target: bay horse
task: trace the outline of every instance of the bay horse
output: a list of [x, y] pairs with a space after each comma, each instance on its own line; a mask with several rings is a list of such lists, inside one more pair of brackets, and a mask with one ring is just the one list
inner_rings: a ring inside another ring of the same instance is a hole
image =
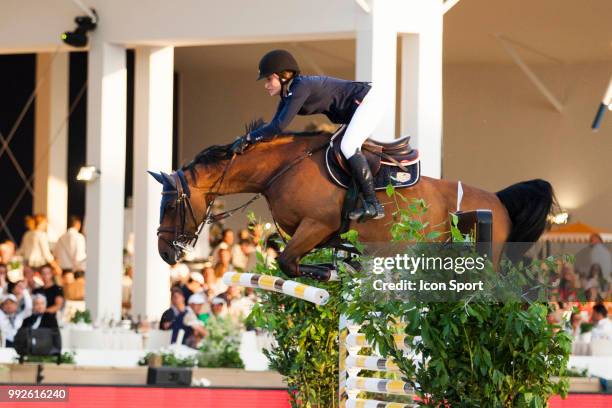
[[[328, 267], [298, 264], [303, 256], [335, 235], [341, 225], [341, 210], [346, 191], [332, 182], [327, 174], [324, 155], [331, 134], [322, 132], [278, 135], [270, 141], [262, 142], [249, 146], [245, 153], [238, 155], [232, 154], [231, 145], [211, 146], [202, 151], [188, 164], [171, 174], [149, 172], [163, 185], [158, 234], [158, 251], [164, 261], [172, 266], [183, 256], [185, 247], [196, 240], [202, 224], [211, 217], [210, 213], [215, 197], [239, 193], [259, 193], [267, 200], [272, 215], [278, 226], [292, 237], [277, 260], [281, 270], [290, 277], [306, 276], [325, 280], [329, 278]], [[495, 194], [463, 184], [462, 210], [491, 209], [493, 218], [493, 242], [535, 242], [543, 231], [554, 200], [552, 188], [548, 182], [538, 179], [515, 184]], [[413, 198], [422, 199], [430, 206], [423, 218], [428, 230], [449, 231], [449, 213], [454, 212], [457, 199], [457, 182], [423, 177], [413, 186], [400, 191], [408, 200], [407, 206]], [[357, 230], [360, 242], [388, 242], [391, 238], [389, 225], [392, 221], [392, 211], [386, 211], [386, 218], [359, 223], [352, 221], [349, 228]], [[391, 201], [384, 192], [377, 192], [380, 202], [387, 205]]]

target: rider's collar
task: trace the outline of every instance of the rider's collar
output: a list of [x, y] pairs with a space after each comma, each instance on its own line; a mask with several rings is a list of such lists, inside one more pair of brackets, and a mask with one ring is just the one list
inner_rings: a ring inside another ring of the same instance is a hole
[[296, 77], [293, 77], [286, 82], [282, 84], [281, 93], [282, 98], [286, 98], [286, 97], [290, 96], [290, 94], [289, 89], [295, 78]]

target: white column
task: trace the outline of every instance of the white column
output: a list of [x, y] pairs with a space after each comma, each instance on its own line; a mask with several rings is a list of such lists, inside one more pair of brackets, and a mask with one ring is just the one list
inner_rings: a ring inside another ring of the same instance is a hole
[[133, 313], [152, 319], [159, 318], [169, 304], [169, 267], [161, 259], [158, 253], [156, 231], [159, 224], [160, 184], [147, 174], [147, 170], [170, 172], [172, 165], [173, 82], [174, 64], [174, 47], [141, 47], [136, 49], [135, 60], [134, 143], [134, 238], [134, 264]]
[[402, 135], [410, 135], [412, 145], [420, 150], [421, 158], [421, 170], [424, 175], [436, 178], [442, 177], [442, 123], [443, 119], [442, 90], [442, 70], [443, 15], [441, 11], [439, 2], [431, 2], [418, 9], [414, 9], [413, 13], [420, 13], [419, 20], [407, 26], [401, 38], [401, 115], [400, 119]]
[[[383, 89], [387, 103], [385, 115], [374, 135], [375, 140], [392, 141], [398, 134], [412, 136], [412, 145], [420, 150], [422, 159], [422, 174], [437, 178], [441, 177], [442, 137], [442, 64], [443, 0], [371, 0], [370, 13], [358, 9], [356, 25], [359, 29], [356, 39], [356, 79], [372, 81], [375, 86]], [[402, 35], [400, 133], [395, 130], [397, 77], [396, 73], [398, 33]]]
[[371, 81], [375, 87], [382, 90], [386, 103], [384, 114], [372, 138], [381, 141], [393, 141], [396, 137], [395, 125], [396, 105], [396, 87], [397, 31], [394, 23], [392, 4], [384, 0], [372, 0], [370, 13], [359, 10], [357, 25], [358, 29], [356, 39], [356, 81]]
[[124, 47], [99, 41], [93, 36], [88, 58], [87, 155], [87, 164], [95, 166], [100, 170], [100, 178], [87, 184], [86, 195], [86, 212], [85, 219], [87, 238], [86, 305], [92, 313], [94, 319], [116, 319], [120, 318], [123, 266], [124, 188], [125, 180], [126, 122], [126, 51]]
[[68, 93], [69, 89], [69, 53], [38, 53], [36, 64], [36, 78], [38, 90], [35, 102], [35, 144], [33, 212], [47, 215], [49, 221], [48, 230], [49, 239], [53, 242], [66, 230], [67, 216], [67, 154], [68, 132], [67, 122], [69, 99]]

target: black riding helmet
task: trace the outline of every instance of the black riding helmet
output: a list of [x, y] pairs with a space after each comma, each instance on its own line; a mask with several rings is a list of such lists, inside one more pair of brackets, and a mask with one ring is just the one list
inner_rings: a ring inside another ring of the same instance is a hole
[[260, 80], [270, 75], [284, 71], [292, 71], [299, 75], [300, 69], [297, 62], [290, 52], [278, 48], [277, 50], [273, 50], [265, 54], [261, 59], [259, 63], [259, 75], [257, 80]]

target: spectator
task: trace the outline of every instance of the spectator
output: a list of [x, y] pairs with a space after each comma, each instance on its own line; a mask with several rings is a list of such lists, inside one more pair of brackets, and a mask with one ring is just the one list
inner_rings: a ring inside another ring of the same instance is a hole
[[603, 278], [607, 281], [612, 281], [612, 254], [608, 248], [604, 245], [602, 237], [598, 234], [592, 234], [590, 238], [591, 256], [591, 262], [599, 264], [601, 269]]
[[23, 268], [23, 277], [26, 283], [26, 285], [30, 293], [34, 293], [35, 290], [42, 286], [42, 281], [37, 274], [30, 266], [24, 265]]
[[224, 249], [231, 250], [234, 244], [235, 239], [234, 232], [230, 229], [223, 229], [221, 235], [221, 240], [218, 245], [214, 248], [213, 253], [213, 259], [216, 263], [219, 259], [219, 251]]
[[8, 264], [12, 261], [16, 251], [15, 244], [13, 241], [6, 239], [8, 240], [6, 240], [0, 244], [0, 263]]
[[599, 339], [605, 339], [612, 340], [612, 321], [606, 316], [608, 315], [606, 307], [601, 303], [597, 303], [593, 308], [591, 319], [593, 323], [592, 334], [591, 340]]
[[35, 294], [32, 298], [33, 307], [31, 316], [27, 317], [23, 322], [22, 327], [30, 327], [34, 329], [43, 328], [58, 329], [58, 323], [55, 314], [46, 312], [47, 305], [47, 301], [45, 296], [41, 294]]
[[222, 232], [222, 238], [221, 242], [218, 247], [219, 248], [230, 249], [234, 243], [235, 238], [234, 233], [231, 229], [224, 229]]
[[218, 296], [219, 297], [224, 299], [229, 310], [230, 307], [231, 309], [232, 303], [233, 301], [238, 299], [242, 297], [241, 296], [240, 287], [232, 285], [233, 286], [229, 286], [225, 292]]
[[203, 270], [204, 279], [205, 283], [203, 287], [209, 299], [213, 298], [218, 295], [226, 291], [227, 287], [221, 278], [217, 277], [215, 270], [212, 266], [208, 265]]
[[[85, 286], [85, 280], [83, 271], [79, 271], [75, 272], [68, 272], [64, 273], [62, 278], [63, 282], [63, 288], [65, 299], [70, 300], [84, 300]], [[124, 281], [122, 285], [124, 286], [125, 282], [125, 274], [124, 276]], [[126, 287], [123, 287], [124, 292]]]
[[31, 314], [31, 309], [27, 309], [19, 313], [16, 296], [12, 294], [8, 294], [3, 297], [0, 306], [0, 331], [5, 341], [5, 347], [13, 347], [13, 343], [15, 335], [23, 323], [23, 320]]
[[239, 241], [246, 240], [251, 240], [251, 237], [248, 229], [240, 229], [238, 233], [238, 239]]
[[[45, 216], [41, 214], [37, 214], [34, 218], [34, 229], [27, 231], [22, 240], [22, 244], [19, 250], [24, 259], [25, 263], [34, 268], [38, 268], [48, 263], [54, 272], [59, 275], [61, 271], [51, 252], [47, 235], [47, 220]], [[31, 225], [30, 218], [26, 217], [26, 225], [29, 229]]]
[[211, 310], [212, 316], [217, 317], [223, 317], [228, 314], [227, 313], [227, 307], [226, 303], [224, 299], [220, 297], [214, 297], [211, 303]]
[[607, 290], [608, 283], [603, 274], [602, 267], [597, 263], [592, 264], [586, 281], [584, 286], [586, 293], [587, 300], [593, 301], [598, 300], [602, 300]]
[[129, 265], [125, 270], [122, 280], [122, 307], [124, 316], [131, 308], [131, 300], [133, 281], [133, 268]]
[[[186, 312], [183, 318], [183, 325], [192, 329], [189, 336], [186, 336], [185, 344], [193, 348], [197, 348], [200, 343], [206, 335], [206, 330], [204, 327], [204, 321], [208, 316], [205, 309], [205, 306], [207, 302], [204, 293], [195, 293], [189, 298]], [[206, 314], [206, 317], [201, 316]]]
[[62, 288], [55, 283], [53, 273], [53, 268], [49, 265], [45, 265], [40, 268], [40, 272], [43, 282], [43, 286], [35, 290], [34, 293], [41, 293], [47, 298], [47, 313], [56, 313], [64, 306], [64, 297]]
[[32, 309], [32, 298], [24, 280], [20, 280], [16, 282], [9, 284], [9, 292], [16, 296], [18, 307], [18, 311], [23, 311], [27, 309]]
[[218, 253], [219, 255], [219, 259], [215, 266], [215, 273], [218, 278], [222, 278], [225, 272], [229, 272], [231, 265], [231, 252], [227, 249], [220, 249]]
[[235, 322], [239, 322], [243, 318], [249, 315], [254, 305], [255, 304], [251, 298], [243, 296], [242, 295], [240, 287], [236, 286], [230, 286], [225, 293], [219, 296], [225, 300], [227, 305], [228, 313]]
[[202, 274], [198, 272], [193, 272], [189, 274], [189, 279], [187, 284], [179, 286], [183, 292], [185, 299], [189, 299], [194, 293], [198, 293], [203, 291], [203, 287], [205, 282]]
[[559, 286], [560, 291], [560, 299], [563, 301], [576, 301], [578, 297], [578, 290], [580, 286], [578, 277], [574, 271], [573, 267], [570, 265], [563, 265], [561, 272], [561, 278]]
[[580, 336], [581, 332], [582, 317], [580, 313], [576, 313], [572, 313], [570, 320], [570, 326], [568, 329], [568, 333], [575, 339], [576, 339]]
[[187, 312], [187, 308], [185, 304], [185, 299], [182, 290], [176, 287], [171, 290], [171, 307], [163, 313], [160, 323], [160, 329], [165, 330], [172, 330], [171, 343], [176, 343], [181, 329], [184, 332], [182, 344], [186, 344], [187, 340], [192, 336], [192, 328], [184, 324], [184, 317]]
[[170, 330], [174, 321], [179, 315], [185, 311], [185, 299], [182, 291], [179, 287], [174, 287], [171, 291], [171, 304], [170, 308], [165, 311], [162, 315], [160, 322], [159, 328], [162, 330]]
[[6, 264], [2, 263], [0, 263], [0, 296], [8, 292], [7, 288], [8, 284], [8, 279], [7, 277], [8, 273], [8, 268]]
[[243, 272], [248, 271], [250, 266], [254, 266], [255, 262], [255, 246], [251, 243], [250, 239], [244, 239], [240, 240], [239, 244], [232, 247], [231, 254], [231, 262], [234, 267]]
[[54, 254], [60, 267], [64, 273], [68, 272], [85, 271], [86, 247], [85, 236], [80, 232], [82, 224], [81, 219], [77, 216], [73, 215], [69, 217], [69, 227], [63, 235], [58, 240], [54, 249]]
[[22, 237], [20, 246], [17, 252], [19, 255], [23, 256], [25, 262], [27, 265], [29, 255], [32, 250], [34, 244], [36, 224], [33, 216], [28, 215], [24, 217], [24, 224], [26, 228], [26, 231]]

